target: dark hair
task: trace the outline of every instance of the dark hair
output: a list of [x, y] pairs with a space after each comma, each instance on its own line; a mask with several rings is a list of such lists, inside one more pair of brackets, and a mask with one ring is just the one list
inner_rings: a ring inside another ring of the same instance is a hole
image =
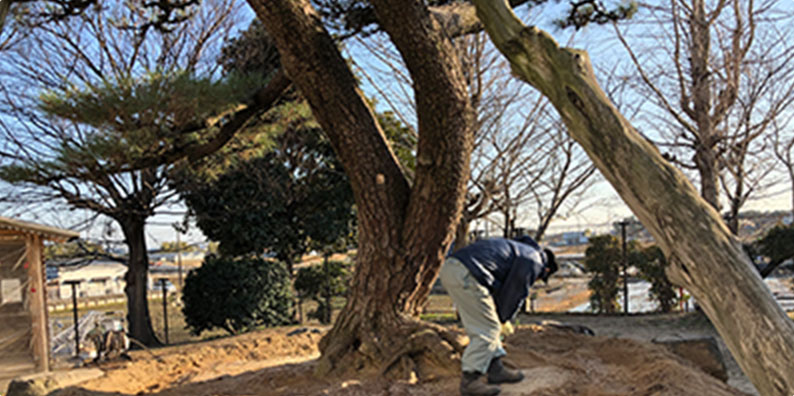
[[544, 282], [548, 283], [548, 278], [553, 274], [558, 271], [559, 267], [556, 261], [554, 253], [548, 249], [542, 249], [546, 256], [546, 263], [545, 267], [548, 269], [541, 278]]

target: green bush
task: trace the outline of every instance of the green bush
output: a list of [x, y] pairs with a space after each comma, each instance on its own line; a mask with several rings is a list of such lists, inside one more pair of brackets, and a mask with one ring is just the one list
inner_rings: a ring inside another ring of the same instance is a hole
[[295, 289], [302, 299], [308, 298], [314, 300], [318, 305], [317, 309], [308, 313], [307, 317], [318, 319], [321, 323], [330, 324], [330, 314], [327, 300], [331, 297], [343, 295], [347, 293], [348, 285], [350, 277], [350, 272], [344, 262], [330, 261], [326, 272], [325, 264], [301, 268], [298, 272], [295, 282]]
[[755, 247], [759, 253], [768, 259], [768, 263], [761, 273], [762, 277], [768, 276], [784, 262], [794, 257], [794, 225], [787, 226], [779, 224], [768, 231], [761, 239], [756, 242]]
[[585, 269], [593, 275], [588, 285], [592, 292], [590, 299], [590, 308], [593, 312], [602, 313], [613, 313], [618, 311], [619, 305], [617, 301], [619, 290], [619, 277], [622, 261], [622, 251], [618, 239], [610, 235], [604, 235], [591, 238], [590, 243], [585, 253]]
[[278, 326], [292, 323], [290, 312], [291, 304], [290, 279], [283, 264], [254, 257], [232, 258], [222, 256], [210, 255], [205, 258], [201, 267], [190, 272], [186, 278], [183, 293], [183, 313], [188, 327], [193, 335], [199, 335], [202, 331], [220, 328], [232, 334], [239, 334], [260, 326]]
[[668, 264], [662, 251], [659, 247], [654, 245], [633, 254], [633, 264], [637, 267], [640, 272], [640, 276], [651, 284], [650, 292], [652, 297], [659, 305], [660, 312], [671, 312], [677, 303], [679, 299], [676, 295], [674, 287], [667, 277], [665, 271]]

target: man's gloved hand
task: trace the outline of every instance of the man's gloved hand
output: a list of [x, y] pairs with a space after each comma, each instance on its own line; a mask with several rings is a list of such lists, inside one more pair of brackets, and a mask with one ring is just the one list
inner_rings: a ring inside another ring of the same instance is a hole
[[515, 329], [510, 321], [503, 323], [501, 327], [501, 334], [504, 336], [509, 336], [515, 333]]

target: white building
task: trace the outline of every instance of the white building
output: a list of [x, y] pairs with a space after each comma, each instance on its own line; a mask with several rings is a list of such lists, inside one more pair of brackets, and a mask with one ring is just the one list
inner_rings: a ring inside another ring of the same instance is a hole
[[88, 265], [71, 268], [67, 267], [63, 267], [59, 268], [58, 277], [48, 285], [49, 297], [56, 299], [70, 299], [72, 296], [72, 290], [71, 286], [64, 283], [68, 281], [80, 281], [78, 288], [78, 297], [82, 298], [87, 297], [95, 297], [117, 295], [123, 295], [125, 284], [124, 276], [128, 268], [120, 263], [110, 262], [97, 262]]

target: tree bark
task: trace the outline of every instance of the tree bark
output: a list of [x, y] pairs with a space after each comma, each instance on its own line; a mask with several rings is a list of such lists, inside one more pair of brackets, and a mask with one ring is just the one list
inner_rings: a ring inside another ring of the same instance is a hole
[[447, 42], [421, 2], [373, 2], [380, 19], [391, 21], [383, 25], [403, 54], [414, 79], [419, 123], [419, 138], [414, 186], [410, 185], [348, 66], [308, 0], [248, 0], [276, 43], [284, 70], [305, 97], [332, 144], [350, 179], [358, 211], [359, 237], [356, 271], [346, 306], [320, 345], [322, 356], [318, 365], [318, 374], [338, 373], [349, 370], [375, 370], [395, 376], [432, 376], [433, 367], [450, 368], [449, 360], [461, 349], [459, 340], [442, 328], [416, 320], [415, 315], [421, 308], [436, 277], [460, 212], [467, 180], [473, 121], [462, 76]]
[[582, 146], [599, 169], [661, 246], [669, 260], [668, 275], [674, 283], [687, 288], [698, 301], [726, 343], [739, 364], [762, 395], [791, 395], [794, 391], [794, 372], [790, 369], [794, 357], [794, 325], [774, 299], [737, 241], [727, 229], [715, 209], [698, 196], [697, 192], [681, 173], [664, 160], [656, 148], [642, 137], [617, 110], [598, 85], [586, 52], [561, 48], [548, 34], [533, 27], [525, 27], [504, 1], [475, 0], [479, 17], [497, 47], [510, 60], [514, 73], [541, 91], [557, 109], [567, 126], [569, 132]]
[[466, 246], [470, 243], [469, 238], [469, 232], [470, 222], [465, 213], [463, 215], [456, 228], [454, 243], [454, 250], [456, 251]]
[[128, 331], [131, 337], [147, 346], [157, 346], [161, 345], [154, 332], [151, 323], [147, 297], [148, 263], [147, 251], [145, 242], [144, 221], [139, 218], [131, 218], [119, 221], [122, 229], [129, 252], [128, 269], [125, 275], [125, 293], [127, 297], [127, 320], [129, 327]]
[[738, 175], [735, 179], [736, 186], [734, 192], [736, 194], [729, 197], [729, 208], [727, 218], [727, 227], [734, 235], [738, 235], [739, 229], [739, 216], [740, 210], [743, 205], [743, 193], [744, 195], [743, 186], [744, 181], [742, 175]]
[[469, 174], [469, 166], [473, 143], [475, 119], [469, 98], [461, 64], [453, 44], [421, 0], [396, 1], [392, 0], [376, 0], [372, 2], [381, 25], [401, 54], [412, 77], [417, 111], [419, 137], [414, 182], [406, 212], [401, 244], [405, 250], [405, 268], [397, 268], [395, 273], [402, 281], [401, 292], [412, 291], [401, 303], [403, 312], [417, 314], [426, 301], [433, 283], [437, 277], [446, 249], [450, 244], [463, 207]]
[[711, 38], [705, 8], [704, 0], [694, 0], [692, 6], [692, 15], [690, 21], [690, 27], [692, 34], [690, 50], [690, 71], [692, 82], [693, 117], [697, 128], [697, 143], [696, 152], [693, 159], [700, 174], [701, 196], [719, 212], [719, 176], [717, 168], [717, 159], [714, 151], [718, 139], [715, 135], [714, 126], [711, 117], [712, 100], [710, 71], [709, 66]]

